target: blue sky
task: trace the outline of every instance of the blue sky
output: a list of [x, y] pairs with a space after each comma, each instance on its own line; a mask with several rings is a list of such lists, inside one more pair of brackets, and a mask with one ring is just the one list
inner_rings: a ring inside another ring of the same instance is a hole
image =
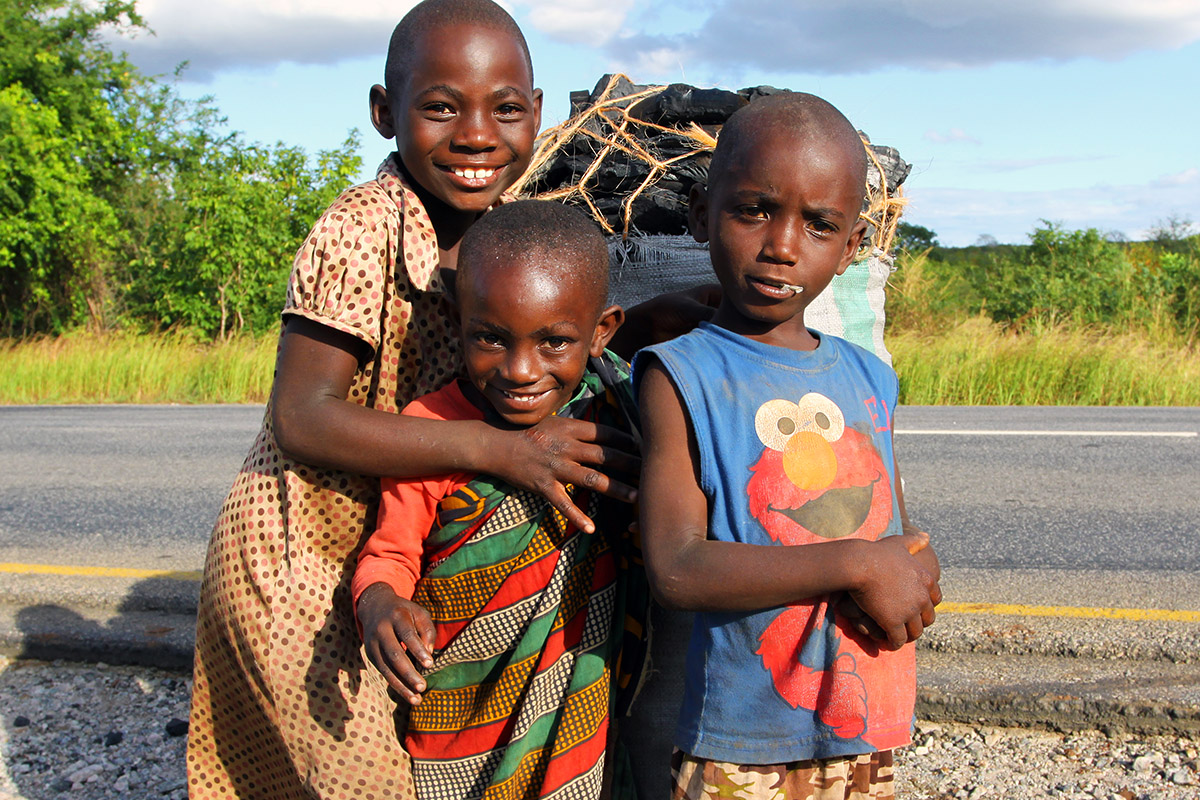
[[[1023, 243], [1041, 220], [1142, 238], [1150, 228], [1173, 217], [1200, 223], [1200, 149], [1194, 144], [1200, 127], [1200, 3], [1195, 0], [845, 0], [757, 0], [752, 4], [731, 0], [504, 0], [529, 38], [537, 84], [546, 92], [545, 126], [566, 118], [570, 90], [591, 88], [604, 72], [623, 71], [639, 83], [681, 82], [734, 89], [765, 84], [812, 92], [829, 99], [877, 143], [894, 146], [915, 167], [905, 186], [908, 221], [934, 229], [943, 245], [968, 245], [987, 235], [1001, 242]], [[179, 88], [188, 96], [212, 95], [232, 126], [254, 140], [300, 145], [311, 151], [338, 145], [352, 127], [363, 133], [364, 180], [389, 150], [367, 119], [367, 89], [380, 78], [389, 30], [412, 2], [376, 0], [140, 0], [138, 7], [155, 33], [118, 43], [150, 73], [170, 73], [180, 61], [190, 62]]]

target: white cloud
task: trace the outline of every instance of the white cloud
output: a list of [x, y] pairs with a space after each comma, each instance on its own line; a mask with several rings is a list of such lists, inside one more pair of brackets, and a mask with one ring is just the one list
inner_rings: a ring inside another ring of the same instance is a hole
[[[730, 72], [755, 69], [771, 72], [859, 73], [890, 66], [930, 69], [985, 65], [1006, 61], [1091, 57], [1115, 59], [1140, 50], [1175, 48], [1200, 39], [1200, 5], [1192, 0], [1014, 0], [1004, 3], [973, 3], [960, 0], [847, 0], [835, 4], [817, 0], [693, 0], [685, 10], [666, 0], [638, 9], [633, 0], [504, 0], [527, 31], [537, 30], [550, 38], [586, 46], [604, 46], [617, 63], [635, 74], [683, 64], [692, 69], [706, 65]], [[191, 63], [190, 79], [201, 79], [220, 69], [272, 64], [282, 61], [325, 64], [383, 51], [392, 27], [415, 0], [205, 0], [141, 0], [137, 7], [157, 35], [121, 40], [135, 62], [151, 72], [168, 72], [184, 59]]]
[[[144, 34], [119, 40], [117, 46], [126, 50], [135, 63], [152, 74], [171, 72], [181, 61], [189, 61], [188, 80], [206, 80], [221, 69], [272, 65], [285, 60], [305, 64], [330, 64], [363, 55], [383, 55], [393, 27], [417, 0], [254, 0], [248, 3], [243, 0], [139, 0], [138, 9], [155, 35]], [[599, 46], [619, 32], [633, 6], [633, 0], [502, 0], [501, 5], [515, 15], [527, 32], [533, 28], [556, 40]]]
[[333, 0], [207, 0], [203, 4], [190, 0], [140, 0], [137, 8], [155, 35], [140, 34], [132, 39], [121, 39], [116, 45], [126, 50], [134, 62], [150, 73], [170, 73], [181, 61], [189, 61], [188, 80], [206, 80], [213, 72], [232, 67], [266, 66], [285, 61], [308, 64], [328, 64], [369, 53], [384, 54], [393, 26], [416, 1], [354, 0], [345, 3]]
[[1162, 178], [1143, 185], [1104, 185], [1045, 191], [983, 191], [921, 186], [910, 180], [905, 187], [910, 203], [905, 212], [905, 220], [934, 229], [943, 245], [962, 246], [973, 244], [981, 235], [992, 235], [1001, 243], [1027, 243], [1029, 234], [1045, 220], [1061, 224], [1068, 230], [1094, 228], [1103, 231], [1121, 231], [1135, 239], [1144, 238], [1150, 228], [1160, 221], [1179, 214], [1179, 210], [1200, 208], [1200, 169], [1189, 169], [1167, 179], [1182, 176], [1186, 179], [1167, 184]]
[[527, 13], [523, 15], [530, 25], [550, 37], [563, 41], [593, 45], [603, 44], [611, 39], [621, 28], [634, 4], [632, 0], [515, 0], [518, 9], [527, 9]]
[[1191, 168], [1180, 172], [1163, 176], [1152, 182], [1151, 186], [1162, 187], [1183, 187], [1191, 185], [1200, 185], [1200, 168]]
[[1035, 158], [1015, 159], [998, 159], [980, 162], [979, 167], [985, 171], [996, 172], [1007, 172], [1020, 171], [1044, 167], [1103, 160], [1100, 156], [1086, 156], [1062, 155]]
[[935, 130], [928, 130], [924, 135], [924, 139], [936, 144], [958, 143], [981, 144], [980, 140], [975, 137], [970, 135], [960, 128], [952, 128], [947, 132], [943, 133]]
[[981, 66], [1002, 62], [1089, 57], [1116, 59], [1141, 50], [1176, 48], [1200, 39], [1200, 4], [1183, 0], [1014, 0], [1003, 3], [973, 3], [954, 0], [857, 0], [832, 4], [822, 0], [719, 0], [689, 33], [666, 35], [635, 33], [614, 39], [609, 48], [618, 62], [638, 64], [642, 53], [672, 49], [685, 64], [707, 63], [714, 68], [833, 74], [862, 73], [885, 67], [932, 69]]

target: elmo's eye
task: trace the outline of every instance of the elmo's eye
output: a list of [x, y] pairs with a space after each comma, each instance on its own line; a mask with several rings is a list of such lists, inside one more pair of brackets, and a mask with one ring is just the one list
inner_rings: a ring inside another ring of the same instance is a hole
[[765, 402], [758, 410], [755, 417], [755, 428], [759, 439], [768, 448], [779, 451], [783, 450], [787, 441], [800, 427], [799, 409], [796, 404], [780, 399]]
[[803, 396], [797, 405], [797, 429], [816, 433], [829, 442], [835, 442], [841, 438], [845, 427], [844, 417], [839, 407], [826, 396], [813, 392]]

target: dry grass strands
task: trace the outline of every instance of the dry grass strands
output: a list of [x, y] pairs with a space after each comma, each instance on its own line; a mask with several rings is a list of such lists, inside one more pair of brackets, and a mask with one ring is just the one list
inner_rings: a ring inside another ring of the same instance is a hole
[[[566, 121], [541, 133], [529, 170], [511, 189], [514, 193], [542, 199], [584, 205], [606, 232], [628, 238], [635, 225], [635, 202], [670, 175], [678, 187], [705, 179], [719, 124], [704, 126], [692, 120], [686, 124], [664, 125], [642, 118], [644, 103], [675, 87], [659, 86], [637, 87], [623, 74], [613, 74], [592, 94], [586, 107], [579, 109]], [[909, 168], [892, 149], [873, 146], [863, 137], [870, 162], [866, 201], [862, 217], [872, 226], [863, 248], [890, 251], [905, 202], [898, 189]], [[615, 187], [598, 185], [599, 171], [618, 162], [633, 163], [636, 181]], [[570, 169], [568, 180], [547, 181], [548, 174], [556, 163], [580, 154], [591, 159]], [[614, 198], [619, 192], [619, 213], [605, 212], [597, 201], [598, 197]], [[751, 101], [764, 87], [738, 92]], [[686, 204], [685, 190], [676, 202], [681, 209]]]

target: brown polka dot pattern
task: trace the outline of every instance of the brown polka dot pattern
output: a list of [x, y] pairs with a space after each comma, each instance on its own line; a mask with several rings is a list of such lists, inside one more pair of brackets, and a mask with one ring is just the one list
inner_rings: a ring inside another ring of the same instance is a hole
[[[375, 519], [379, 492], [377, 479], [295, 463], [282, 455], [274, 442], [269, 406], [264, 424], [222, 508], [208, 550], [200, 601], [188, 750], [190, 798], [345, 799], [413, 797], [409, 759], [399, 742], [394, 704], [381, 677], [362, 657], [349, 597], [353, 565]], [[318, 221], [295, 258], [284, 314], [298, 314], [355, 336], [373, 346], [374, 356], [356, 376], [349, 395], [354, 403], [393, 413], [416, 396], [436, 390], [458, 371], [457, 344], [442, 308], [436, 239], [429, 217], [389, 157], [373, 182], [346, 190]]]

